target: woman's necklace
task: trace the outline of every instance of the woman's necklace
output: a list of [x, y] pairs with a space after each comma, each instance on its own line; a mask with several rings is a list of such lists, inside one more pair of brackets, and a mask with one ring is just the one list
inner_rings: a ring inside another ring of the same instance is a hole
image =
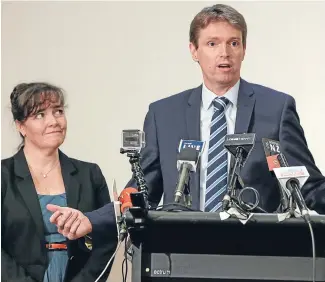
[[[41, 175], [44, 177], [42, 178], [46, 178], [51, 171], [58, 165], [59, 161], [58, 159], [57, 162], [45, 173], [41, 172]], [[31, 168], [32, 168], [33, 172], [34, 170], [31, 165], [27, 165]]]

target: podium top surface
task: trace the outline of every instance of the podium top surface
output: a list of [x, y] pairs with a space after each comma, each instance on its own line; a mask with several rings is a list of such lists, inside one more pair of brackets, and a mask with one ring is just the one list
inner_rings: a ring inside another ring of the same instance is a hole
[[[203, 278], [209, 278], [212, 282], [222, 277], [221, 281], [267, 281], [299, 281], [313, 281], [309, 279], [311, 271], [313, 254], [317, 259], [317, 269], [321, 270], [325, 260], [325, 215], [311, 215], [312, 226], [315, 240], [315, 253], [313, 253], [311, 235], [307, 224], [303, 218], [289, 218], [279, 222], [278, 214], [253, 214], [249, 221], [244, 224], [236, 218], [220, 219], [220, 213], [181, 211], [149, 211], [142, 224], [129, 211], [126, 218], [130, 236], [133, 246], [134, 253], [133, 260], [133, 267], [138, 270], [138, 281], [142, 281], [143, 276], [148, 282], [152, 278], [158, 279], [162, 277], [157, 270], [169, 271], [164, 278], [185, 278], [177, 281], [187, 281], [195, 276], [199, 282]], [[322, 278], [324, 272], [320, 272], [317, 278]]]
[[[149, 211], [147, 216], [145, 220], [147, 224], [193, 224], [198, 225], [221, 224], [226, 225], [231, 224], [243, 224], [236, 218], [230, 218], [222, 220], [219, 213], [206, 212], [194, 211]], [[279, 220], [279, 215], [267, 213], [268, 214], [258, 213], [254, 213], [252, 216], [245, 224], [264, 224], [299, 225], [305, 225], [306, 223], [303, 218], [299, 217], [300, 218], [288, 218], [282, 221]], [[325, 225], [325, 215], [311, 215], [311, 220], [313, 225]], [[126, 216], [127, 223], [133, 220], [132, 215], [128, 212]]]
[[[311, 256], [311, 238], [310, 231], [307, 224], [303, 218], [289, 218], [279, 222], [278, 214], [253, 214], [251, 218], [244, 224], [236, 218], [229, 218], [225, 220], [221, 220], [219, 213], [184, 211], [179, 212], [163, 211], [149, 211], [144, 221], [140, 224], [143, 228], [139, 228], [137, 219], [132, 217], [130, 212], [127, 213], [126, 219], [131, 239], [134, 244], [142, 244], [144, 252], [148, 252], [167, 253], [165, 252], [207, 254], [207, 253], [236, 255], [240, 250], [240, 254], [249, 255], [265, 255], [288, 256]], [[311, 218], [311, 223], [315, 238], [316, 250], [317, 257], [325, 257], [325, 215], [313, 215]]]

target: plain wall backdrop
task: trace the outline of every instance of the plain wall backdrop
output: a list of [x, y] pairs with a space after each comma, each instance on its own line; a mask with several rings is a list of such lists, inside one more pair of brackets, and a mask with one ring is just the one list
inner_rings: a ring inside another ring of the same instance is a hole
[[[150, 102], [202, 84], [202, 76], [198, 65], [192, 61], [188, 48], [188, 33], [191, 20], [204, 7], [216, 2], [194, 2], [2, 2], [2, 82], [1, 93], [2, 159], [15, 153], [20, 140], [13, 123], [10, 108], [9, 96], [14, 86], [19, 82], [46, 81], [66, 89], [68, 129], [67, 138], [61, 149], [69, 156], [99, 164], [110, 186], [113, 178], [117, 179], [118, 190], [122, 189], [132, 175], [127, 157], [119, 153], [121, 142], [121, 130], [126, 129], [142, 129], [144, 118]], [[324, 77], [325, 55], [324, 48], [325, 2], [223, 2], [232, 6], [244, 15], [248, 26], [247, 50], [242, 69], [242, 77], [248, 81], [265, 85], [290, 94], [296, 99], [297, 107], [309, 146], [320, 169], [325, 172], [325, 156], [323, 152], [321, 133], [325, 123], [325, 90]], [[119, 281], [120, 269], [116, 268], [113, 281]], [[115, 265], [122, 263], [118, 258]]]

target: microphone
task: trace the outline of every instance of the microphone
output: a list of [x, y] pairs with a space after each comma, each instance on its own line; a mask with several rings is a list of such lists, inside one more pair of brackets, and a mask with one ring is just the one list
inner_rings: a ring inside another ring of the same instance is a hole
[[179, 177], [175, 191], [175, 202], [179, 203], [184, 193], [184, 200], [186, 206], [190, 207], [192, 203], [191, 198], [190, 191], [188, 183], [189, 183], [189, 171], [196, 171], [197, 164], [200, 157], [203, 151], [205, 145], [205, 141], [189, 140], [185, 140], [181, 139], [179, 145], [178, 151], [179, 153], [177, 159], [177, 168], [180, 172]]
[[[291, 178], [287, 181], [286, 186], [291, 193], [300, 210], [302, 214], [303, 215], [308, 214], [308, 209], [304, 199], [301, 193], [301, 189], [299, 180], [296, 178]], [[288, 163], [285, 157], [281, 152], [278, 156], [278, 161], [280, 162], [281, 166], [288, 167]], [[306, 167], [304, 167], [306, 171], [301, 173], [306, 176], [308, 173], [308, 175], [304, 182], [308, 179], [309, 175], [308, 171], [307, 171]]]
[[303, 215], [309, 214], [308, 213], [308, 209], [304, 199], [303, 198], [302, 194], [301, 194], [299, 181], [295, 178], [291, 178], [287, 181], [286, 186], [290, 191], [298, 206], [302, 214]]
[[178, 171], [180, 171], [178, 180], [175, 192], [175, 203], [179, 203], [183, 196], [185, 187], [188, 191], [189, 178], [191, 170], [193, 172], [197, 171], [196, 170], [197, 164], [199, 157], [199, 153], [196, 149], [188, 147], [187, 148], [181, 149], [178, 155], [177, 166]]
[[281, 167], [289, 167], [288, 163], [284, 155], [282, 154], [284, 153], [280, 153], [277, 157], [277, 159]]
[[[269, 170], [275, 178], [274, 172], [274, 168], [287, 167], [288, 167], [288, 165], [286, 161], [282, 156], [280, 146], [280, 142], [278, 141], [266, 138], [262, 138], [263, 149], [264, 149]], [[289, 202], [288, 195], [286, 192], [278, 182], [278, 184], [280, 192], [281, 199], [280, 200], [280, 205], [277, 210], [278, 212], [280, 209], [281, 206], [282, 208], [282, 212], [288, 211], [289, 207]]]
[[[274, 169], [275, 174], [281, 185], [285, 189], [287, 189], [292, 196], [300, 211], [302, 216], [307, 220], [309, 220], [308, 208], [302, 195], [300, 189], [304, 184], [308, 178], [309, 174], [305, 166], [293, 166], [291, 167], [283, 167]], [[278, 157], [279, 161], [287, 164], [285, 156], [281, 152]]]
[[244, 165], [255, 143], [255, 133], [244, 133], [242, 134], [228, 134], [225, 139], [224, 146], [235, 158], [235, 163], [229, 174], [229, 179], [226, 193], [222, 201], [222, 208], [224, 211], [229, 207], [231, 199], [234, 196], [235, 186], [237, 180], [241, 169]]
[[280, 142], [278, 141], [266, 138], [262, 138], [262, 142], [264, 151], [266, 156], [267, 163], [268, 165], [269, 171], [273, 171], [274, 167], [275, 168], [281, 167], [281, 166], [277, 158], [277, 157], [280, 153]]
[[131, 194], [133, 193], [137, 193], [138, 191], [136, 188], [132, 187], [128, 187], [124, 189], [123, 189], [118, 199], [120, 203], [120, 210], [122, 215], [119, 221], [119, 240], [122, 241], [126, 238], [127, 234], [127, 227], [125, 221], [125, 214], [128, 209], [133, 206], [131, 199]]

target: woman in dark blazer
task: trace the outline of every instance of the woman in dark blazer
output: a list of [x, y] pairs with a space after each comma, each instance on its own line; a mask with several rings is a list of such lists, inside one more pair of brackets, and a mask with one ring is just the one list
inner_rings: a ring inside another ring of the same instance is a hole
[[[1, 274], [1, 281], [23, 282], [86, 282], [95, 281], [114, 252], [117, 241], [117, 233], [113, 233], [98, 240], [93, 238], [92, 245], [86, 244], [86, 237], [71, 242], [57, 232], [56, 226], [49, 222], [50, 213], [45, 206], [50, 203], [71, 207], [86, 212], [97, 209], [110, 202], [106, 181], [98, 165], [70, 158], [58, 149], [65, 139], [67, 123], [64, 111], [64, 98], [62, 90], [52, 85], [44, 83], [18, 84], [10, 95], [13, 115], [18, 130], [23, 139], [23, 144], [15, 155], [2, 161], [1, 174], [2, 225]], [[100, 281], [106, 281], [109, 270]]]

